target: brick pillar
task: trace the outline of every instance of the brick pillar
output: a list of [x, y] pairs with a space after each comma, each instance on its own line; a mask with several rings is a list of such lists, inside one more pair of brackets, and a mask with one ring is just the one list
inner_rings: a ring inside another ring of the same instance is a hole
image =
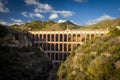
[[60, 33], [58, 31], [58, 44], [57, 42], [58, 46], [58, 51], [59, 57], [58, 55], [58, 60], [60, 60]]
[[73, 50], [73, 34], [71, 32], [71, 50]]
[[81, 40], [80, 40], [82, 43], [83, 34], [81, 32], [80, 37]]
[[55, 53], [56, 49], [56, 43], [55, 45], [56, 38], [56, 34], [54, 32], [54, 60], [56, 60], [56, 51]]
[[62, 46], [62, 50], [64, 53], [64, 32], [62, 35], [62, 43], [63, 41]]
[[[51, 54], [52, 48], [52, 44], [50, 43], [50, 60], [52, 60], [52, 52]], [[52, 36], [50, 32], [50, 41], [51, 43], [51, 36]]]
[[44, 36], [42, 32], [42, 49], [44, 49], [44, 42], [43, 44], [44, 40]]
[[89, 38], [91, 41], [91, 34], [89, 34]]
[[96, 34], [94, 34], [94, 38], [96, 38]]
[[56, 44], [54, 42], [54, 60], [56, 60], [56, 51], [55, 53], [56, 49]]
[[45, 40], [46, 47], [46, 51], [48, 51], [48, 42], [47, 44], [48, 40], [48, 34], [46, 34], [46, 42]]
[[36, 45], [36, 34], [34, 34], [34, 43], [33, 43], [35, 47]]
[[66, 43], [67, 47], [67, 53], [68, 51], [68, 31], [67, 34], [67, 45]]
[[76, 32], [76, 46], [77, 44], [77, 43], [78, 39], [77, 41], [78, 37], [77, 39], [78, 34]]
[[38, 43], [40, 40], [40, 34], [38, 32]]
[[46, 34], [46, 42], [48, 42], [48, 34]]
[[36, 34], [34, 34], [34, 40], [36, 43]]
[[86, 43], [86, 38], [87, 34], [83, 34], [85, 35], [85, 41]]

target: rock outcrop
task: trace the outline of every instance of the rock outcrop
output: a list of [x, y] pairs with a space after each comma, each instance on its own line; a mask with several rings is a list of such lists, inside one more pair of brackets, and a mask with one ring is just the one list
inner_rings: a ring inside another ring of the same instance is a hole
[[45, 53], [40, 50], [41, 49], [37, 49], [33, 47], [32, 48], [32, 43], [30, 37], [21, 32], [16, 31], [11, 29], [11, 28], [4, 26], [0, 25], [0, 80], [48, 80], [50, 71], [51, 71], [52, 67], [52, 63], [45, 54]]

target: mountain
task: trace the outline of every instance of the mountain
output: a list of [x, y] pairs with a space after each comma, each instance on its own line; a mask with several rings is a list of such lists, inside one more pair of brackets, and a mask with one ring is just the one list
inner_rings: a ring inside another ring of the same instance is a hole
[[70, 29], [78, 29], [79, 27], [79, 26], [69, 21], [64, 22], [60, 23], [55, 22], [51, 20], [46, 21], [44, 22], [38, 20], [31, 22], [25, 24], [19, 25], [14, 24], [16, 25], [12, 25], [12, 29], [13, 28], [17, 30], [27, 31], [30, 30], [63, 30], [67, 29], [67, 27]]
[[25, 33], [11, 29], [9, 26], [6, 26], [0, 25], [0, 80], [41, 80], [48, 80], [50, 72], [53, 66], [52, 67], [52, 63], [49, 59], [45, 54], [45, 53], [40, 50], [40, 49], [32, 47], [32, 44], [31, 39], [28, 33]]
[[83, 45], [79, 47], [75, 50], [74, 49], [68, 57], [67, 60], [60, 65], [58, 72], [59, 80], [120, 80], [120, 48], [120, 26], [113, 29], [106, 35], [105, 35], [102, 37], [97, 38], [87, 42]]
[[116, 18], [118, 19], [110, 20], [105, 20], [96, 24], [90, 25], [91, 26], [86, 26], [86, 28], [93, 29], [110, 29], [112, 27], [116, 26], [120, 26], [120, 18]]
[[42, 21], [37, 20], [30, 22], [20, 25], [15, 25], [17, 24], [10, 26], [13, 28], [17, 30], [23, 31], [34, 30], [53, 30], [51, 31], [58, 30], [64, 30], [68, 28], [71, 29], [110, 29], [115, 26], [120, 26], [120, 18], [116, 18], [118, 19], [110, 20], [106, 20], [99, 22], [99, 23], [87, 26], [80, 26], [75, 24], [70, 21], [69, 20], [64, 22], [58, 23], [51, 20], [48, 20], [44, 22]]

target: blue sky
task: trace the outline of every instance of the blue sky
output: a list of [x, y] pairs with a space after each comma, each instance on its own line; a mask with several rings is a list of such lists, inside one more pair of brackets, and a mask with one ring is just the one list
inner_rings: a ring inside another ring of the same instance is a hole
[[36, 20], [40, 20], [44, 21], [49, 20], [53, 20], [57, 22], [64, 22], [65, 20], [69, 20], [77, 24], [82, 25], [87, 25], [94, 24], [107, 19], [115, 19], [120, 17], [120, 0], [0, 0], [0, 23], [3, 24], [9, 24], [7, 25], [16, 24], [20, 24]]

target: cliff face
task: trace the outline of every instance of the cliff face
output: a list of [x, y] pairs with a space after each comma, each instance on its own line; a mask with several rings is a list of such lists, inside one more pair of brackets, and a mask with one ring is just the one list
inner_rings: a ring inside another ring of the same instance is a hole
[[8, 27], [4, 26], [1, 25], [0, 28], [1, 33], [0, 31], [1, 35], [2, 33], [0, 40], [1, 45], [4, 46], [18, 47], [24, 47], [22, 46], [27, 47], [31, 47], [32, 46], [32, 42], [30, 38], [30, 36], [26, 36], [30, 34], [25, 35], [25, 33], [19, 32], [12, 29]]
[[110, 33], [102, 37], [89, 41], [82, 46], [76, 49], [75, 51], [71, 52], [70, 56], [67, 59], [64, 63], [62, 63], [58, 71], [59, 80], [120, 80], [120, 48], [120, 27], [119, 27], [110, 31]]
[[18, 32], [8, 27], [0, 25], [0, 56], [0, 80], [48, 80], [49, 74], [52, 68], [52, 64], [50, 60], [46, 57], [45, 53], [44, 53], [38, 49], [33, 48], [31, 45], [32, 43], [30, 37], [27, 36], [21, 32]]

